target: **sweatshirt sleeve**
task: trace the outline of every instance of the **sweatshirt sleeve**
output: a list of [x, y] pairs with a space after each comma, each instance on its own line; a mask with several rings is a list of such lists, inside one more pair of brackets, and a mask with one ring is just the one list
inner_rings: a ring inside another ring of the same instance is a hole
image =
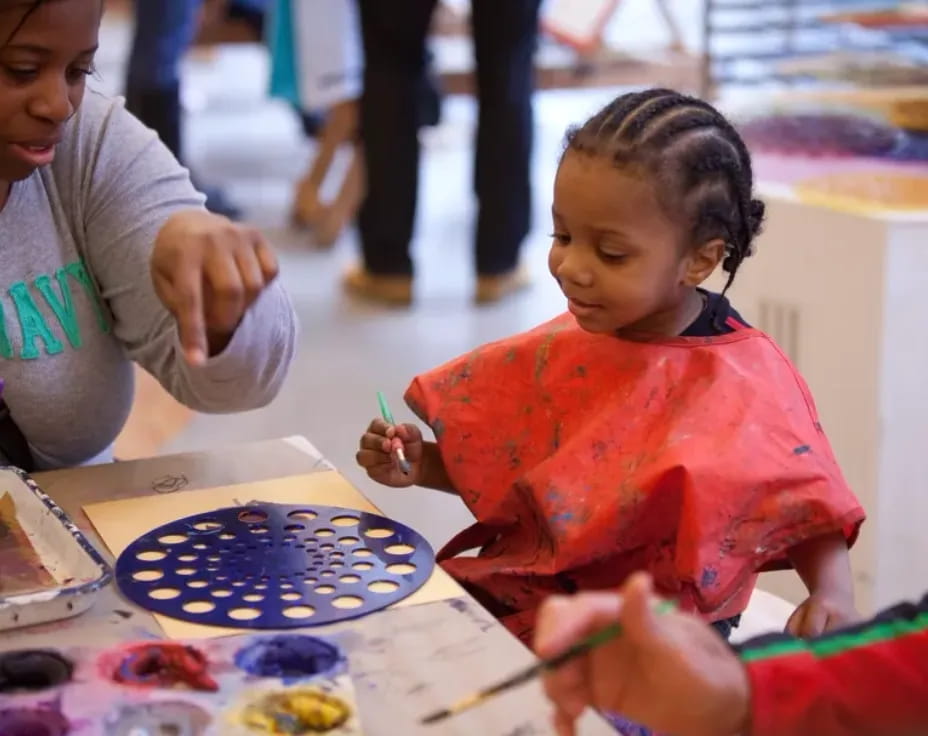
[[213, 413], [235, 412], [261, 407], [273, 399], [280, 388], [294, 355], [297, 326], [292, 306], [278, 279], [264, 291], [248, 311], [225, 350], [197, 368], [184, 360], [174, 319], [154, 293], [149, 264], [156, 236], [166, 221], [179, 211], [203, 208], [204, 197], [193, 188], [188, 173], [152, 132], [125, 110], [123, 103], [88, 91], [81, 113], [81, 148], [85, 157], [80, 173], [84, 257], [101, 296], [111, 315], [113, 332], [131, 358], [153, 375], [176, 399], [194, 410]]
[[927, 595], [919, 604], [904, 604], [889, 610], [867, 623], [808, 642], [777, 635], [748, 642], [740, 648], [740, 654], [747, 667], [752, 690], [752, 736], [790, 736], [794, 734], [814, 734], [818, 736], [914, 736], [928, 732], [928, 599]]

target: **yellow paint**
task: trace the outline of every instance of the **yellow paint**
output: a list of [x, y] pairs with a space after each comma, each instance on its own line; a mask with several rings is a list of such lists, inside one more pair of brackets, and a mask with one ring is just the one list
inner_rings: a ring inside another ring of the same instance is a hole
[[855, 171], [814, 177], [800, 181], [795, 186], [796, 195], [802, 202], [854, 213], [875, 213], [891, 211], [904, 212], [928, 210], [928, 177], [914, 174], [876, 171]]
[[351, 715], [350, 707], [341, 699], [327, 694], [315, 688], [305, 688], [286, 692], [269, 694], [245, 708], [242, 714], [242, 722], [250, 728], [257, 729], [273, 734], [324, 733], [343, 725]]

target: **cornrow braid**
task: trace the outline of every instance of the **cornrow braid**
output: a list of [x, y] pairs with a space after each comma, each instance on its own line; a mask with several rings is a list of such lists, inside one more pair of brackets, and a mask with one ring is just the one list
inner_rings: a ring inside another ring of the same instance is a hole
[[727, 244], [722, 268], [729, 274], [725, 292], [730, 287], [743, 260], [752, 254], [752, 242], [761, 229], [764, 215], [764, 202], [752, 198], [753, 175], [749, 151], [737, 131], [716, 109], [704, 101], [666, 89], [652, 89], [619, 96], [581, 126], [573, 128], [567, 133], [565, 149], [588, 154], [608, 156], [618, 166], [641, 166], [658, 180], [658, 193], [667, 209], [686, 218], [690, 240], [697, 245], [719, 237]]

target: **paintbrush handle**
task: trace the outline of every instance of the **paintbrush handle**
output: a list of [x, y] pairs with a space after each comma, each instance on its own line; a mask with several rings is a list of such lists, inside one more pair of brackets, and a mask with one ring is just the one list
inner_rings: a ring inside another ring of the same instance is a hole
[[[581, 641], [573, 645], [560, 654], [541, 661], [529, 667], [495, 686], [485, 693], [502, 691], [532, 679], [544, 673], [558, 668], [564, 664], [620, 636], [623, 630], [619, 623], [614, 623], [590, 635]], [[662, 614], [672, 611], [676, 606], [672, 601], [664, 600], [658, 603], [655, 608], [655, 613]]]
[[560, 654], [545, 660], [540, 661], [528, 667], [512, 676], [481, 692], [480, 697], [485, 698], [510, 689], [529, 681], [548, 671], [556, 669], [567, 662], [616, 637], [622, 632], [619, 624], [613, 624], [597, 632], [572, 646]]
[[565, 663], [621, 635], [621, 624], [615, 623], [591, 635], [582, 641], [575, 644], [560, 654], [543, 661], [538, 665], [542, 671], [556, 669]]
[[[617, 637], [623, 632], [620, 623], [615, 623], [594, 633], [583, 640], [575, 644], [560, 654], [542, 661], [538, 666], [543, 671], [555, 669], [567, 662]], [[676, 604], [669, 600], [660, 600], [653, 609], [659, 615], [671, 612], [676, 608]]]
[[380, 409], [383, 420], [392, 426], [395, 425], [395, 422], [385, 396], [382, 392], [378, 391], [377, 396]]

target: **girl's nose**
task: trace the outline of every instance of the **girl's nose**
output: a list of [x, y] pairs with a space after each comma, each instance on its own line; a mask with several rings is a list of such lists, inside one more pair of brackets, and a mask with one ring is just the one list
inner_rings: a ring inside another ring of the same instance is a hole
[[556, 273], [558, 280], [570, 283], [583, 288], [591, 286], [593, 282], [593, 273], [584, 255], [579, 247], [567, 248], [563, 258], [558, 265]]

